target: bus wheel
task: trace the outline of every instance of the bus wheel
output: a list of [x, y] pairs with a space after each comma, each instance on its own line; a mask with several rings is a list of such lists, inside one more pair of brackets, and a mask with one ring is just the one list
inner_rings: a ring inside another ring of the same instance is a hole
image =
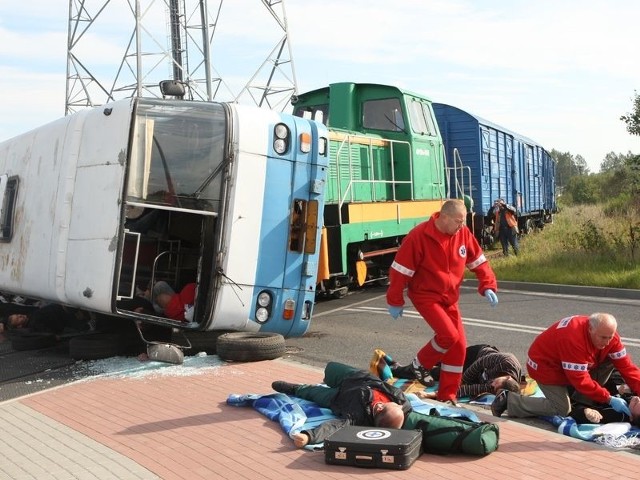
[[284, 355], [286, 350], [284, 337], [280, 334], [267, 332], [233, 332], [220, 335], [217, 341], [217, 355], [223, 360], [244, 362], [276, 359]]
[[13, 350], [20, 351], [33, 350], [51, 347], [56, 344], [56, 337], [52, 334], [29, 332], [20, 333], [20, 334], [13, 337], [11, 343]]
[[73, 359], [80, 360], [90, 360], [107, 358], [117, 356], [120, 354], [122, 340], [122, 336], [118, 334], [97, 333], [83, 336], [74, 337], [69, 340], [69, 354]]

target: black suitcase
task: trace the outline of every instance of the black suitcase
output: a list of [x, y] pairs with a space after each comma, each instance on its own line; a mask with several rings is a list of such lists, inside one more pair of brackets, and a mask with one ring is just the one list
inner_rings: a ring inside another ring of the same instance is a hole
[[325, 462], [329, 464], [404, 470], [409, 468], [422, 452], [422, 432], [418, 430], [407, 430], [372, 427], [345, 426], [328, 437], [324, 442]]

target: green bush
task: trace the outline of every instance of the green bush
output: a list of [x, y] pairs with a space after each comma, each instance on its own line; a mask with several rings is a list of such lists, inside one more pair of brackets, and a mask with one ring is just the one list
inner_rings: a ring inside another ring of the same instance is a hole
[[610, 202], [607, 206], [595, 205], [567, 206], [555, 215], [553, 223], [545, 225], [543, 229], [520, 238], [520, 255], [505, 257], [495, 248], [486, 252], [499, 280], [522, 281], [528, 282], [640, 289], [640, 215], [632, 209], [620, 208]]

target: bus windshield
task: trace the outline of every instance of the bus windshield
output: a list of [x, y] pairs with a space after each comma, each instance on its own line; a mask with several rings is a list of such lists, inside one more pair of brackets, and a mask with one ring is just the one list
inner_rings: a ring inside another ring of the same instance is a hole
[[227, 135], [225, 110], [222, 104], [178, 101], [171, 102], [140, 98], [136, 112], [135, 128], [130, 159], [127, 201], [193, 210], [217, 212], [220, 208], [225, 152], [225, 139]]

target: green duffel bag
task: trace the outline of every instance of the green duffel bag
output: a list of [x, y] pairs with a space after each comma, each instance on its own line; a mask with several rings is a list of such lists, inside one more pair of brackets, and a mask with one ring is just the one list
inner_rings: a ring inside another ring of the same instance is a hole
[[416, 412], [409, 413], [402, 427], [404, 429], [420, 429], [423, 434], [422, 444], [424, 453], [443, 454], [457, 453], [480, 456], [484, 456], [498, 449], [499, 440], [499, 428], [497, 424], [486, 422], [476, 422], [464, 419], [439, 416], [434, 408], [429, 415]]

